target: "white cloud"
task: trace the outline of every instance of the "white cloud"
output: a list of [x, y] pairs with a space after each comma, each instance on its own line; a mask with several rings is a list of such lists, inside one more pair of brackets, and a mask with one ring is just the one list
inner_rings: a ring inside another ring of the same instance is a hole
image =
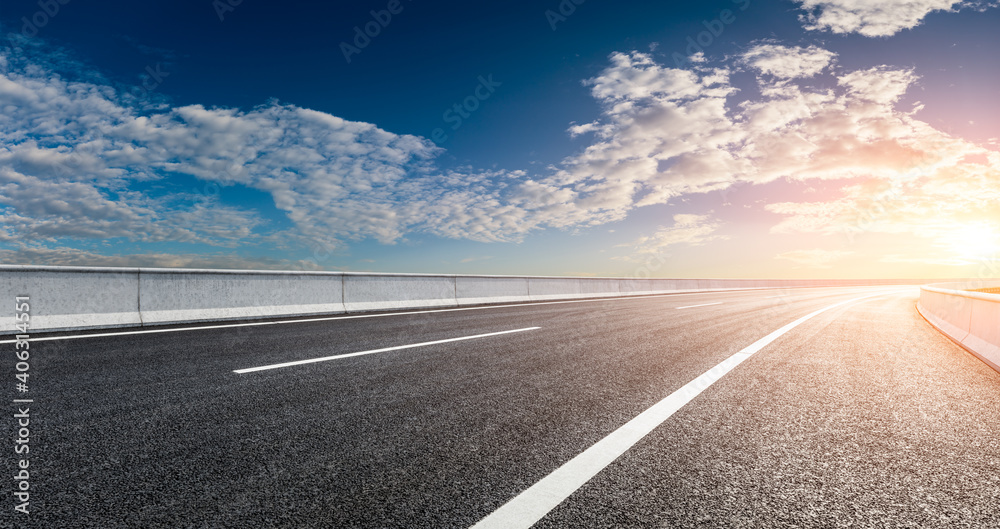
[[860, 99], [888, 105], [898, 101], [908, 89], [918, 79], [912, 70], [901, 70], [884, 67], [876, 67], [870, 69], [851, 72], [842, 76], [838, 80], [840, 85], [846, 87], [851, 95]]
[[292, 260], [257, 257], [250, 258], [232, 254], [186, 254], [164, 253], [144, 253], [128, 255], [110, 255], [87, 250], [65, 247], [23, 247], [17, 250], [0, 249], [0, 262], [7, 264], [43, 265], [60, 266], [99, 266], [122, 267], [238, 269], [305, 270], [320, 270], [324, 269], [315, 260]]
[[743, 62], [752, 68], [762, 73], [785, 79], [812, 77], [825, 69], [835, 58], [836, 54], [816, 46], [802, 47], [791, 47], [773, 43], [761, 43], [755, 45], [742, 55]]
[[[0, 240], [19, 238], [48, 241], [123, 238], [143, 242], [176, 241], [225, 246], [253, 242], [287, 248], [303, 247], [336, 248], [348, 241], [370, 238], [389, 245], [417, 232], [483, 241], [512, 241], [541, 226], [574, 227], [585, 215], [562, 214], [576, 209], [570, 188], [537, 186], [520, 171], [479, 171], [471, 169], [441, 172], [432, 161], [442, 150], [425, 138], [394, 134], [367, 123], [348, 121], [325, 113], [272, 102], [247, 111], [191, 105], [180, 107], [138, 107], [108, 86], [93, 82], [70, 82], [48, 70], [46, 66], [10, 58], [0, 70], [0, 182], [0, 217], [7, 229], [0, 231]], [[265, 192], [294, 227], [278, 229], [258, 211], [231, 206], [245, 189]], [[204, 199], [171, 187], [171, 174], [183, 174], [221, 186], [210, 207], [203, 207]]]
[[[726, 70], [695, 69], [686, 73], [668, 73], [645, 57], [630, 59], [618, 55], [606, 71], [590, 81], [605, 109], [602, 118], [587, 127], [595, 131], [595, 141], [577, 156], [568, 158], [550, 184], [553, 192], [573, 190], [565, 200], [580, 206], [582, 191], [601, 196], [604, 215], [621, 218], [631, 207], [664, 203], [686, 194], [726, 189], [740, 182], [765, 183], [781, 180], [845, 180], [840, 198], [819, 197], [812, 202], [785, 202], [768, 205], [766, 209], [783, 217], [771, 232], [837, 234], [850, 236], [865, 231], [913, 234], [939, 241], [964, 215], [981, 218], [1000, 218], [995, 190], [1000, 189], [1000, 154], [931, 127], [894, 106], [918, 79], [912, 70], [884, 66], [846, 72], [826, 64], [838, 81], [833, 88], [760, 79], [761, 94], [733, 108], [725, 104], [731, 91]], [[783, 65], [782, 75], [808, 74], [820, 68], [821, 61]], [[623, 87], [619, 79], [649, 79], [652, 86], [672, 89], [645, 90], [630, 83]], [[580, 213], [579, 207], [563, 212], [567, 216]]]
[[493, 259], [493, 256], [470, 256], [460, 260], [460, 263], [464, 264], [469, 263], [481, 261]]
[[736, 90], [729, 85], [729, 72], [723, 69], [684, 70], [668, 68], [658, 64], [646, 53], [613, 53], [609, 67], [585, 83], [603, 107], [602, 120], [569, 130], [574, 135], [591, 131], [594, 135], [592, 143], [580, 153], [565, 159], [552, 176], [529, 182], [517, 189], [525, 196], [535, 196], [520, 203], [539, 200], [539, 194], [546, 197], [546, 207], [532, 212], [538, 221], [557, 226], [588, 225], [623, 219], [633, 207], [666, 202], [684, 193], [709, 191], [727, 186], [745, 167], [722, 147], [739, 140], [742, 134], [727, 115], [726, 98]]
[[[374, 238], [388, 243], [399, 239], [413, 226], [423, 222], [423, 215], [401, 216], [397, 205], [412, 200], [419, 201], [442, 187], [425, 165], [440, 150], [424, 138], [390, 133], [367, 123], [351, 122], [323, 113], [273, 102], [245, 112], [232, 109], [209, 109], [196, 105], [148, 111], [135, 107], [106, 85], [69, 81], [48, 72], [43, 65], [22, 63], [11, 58], [0, 72], [0, 177], [0, 217], [23, 238], [49, 240], [64, 238], [196, 242], [223, 246], [264, 236], [254, 231], [268, 224], [256, 212], [214, 202], [209, 209], [199, 202], [185, 202], [185, 192], [170, 188], [169, 173], [185, 174], [222, 185], [221, 196], [235, 192], [234, 184], [270, 193], [276, 206], [297, 226], [289, 237], [336, 246], [342, 239]], [[158, 193], [134, 191], [135, 182], [149, 182], [164, 189]]]
[[727, 237], [716, 233], [722, 225], [708, 215], [678, 214], [673, 216], [674, 225], [670, 226], [660, 226], [653, 234], [641, 237], [629, 243], [618, 246], [632, 248], [632, 254], [614, 258], [620, 260], [635, 262], [645, 262], [650, 255], [658, 255], [671, 246], [684, 245], [695, 246], [702, 245], [714, 240], [724, 239]]
[[[463, 168], [442, 172], [434, 163], [441, 150], [423, 137], [393, 134], [368, 123], [347, 121], [328, 114], [274, 102], [246, 111], [198, 106], [139, 108], [97, 80], [71, 82], [39, 65], [0, 62], [0, 242], [28, 238], [55, 248], [68, 246], [67, 240], [179, 241], [228, 248], [255, 243], [282, 249], [340, 247], [347, 241], [371, 238], [390, 245], [415, 233], [481, 241], [517, 241], [535, 229], [587, 227], [623, 219], [636, 207], [666, 203], [684, 195], [722, 190], [741, 183], [766, 183], [778, 180], [850, 179], [858, 188], [847, 188], [843, 197], [825, 201], [771, 204], [767, 209], [784, 217], [773, 232], [842, 233], [856, 210], [866, 211], [879, 186], [897, 185], [906, 196], [920, 195], [906, 212], [913, 215], [933, 198], [949, 197], [949, 214], [989, 196], [981, 188], [985, 182], [997, 190], [997, 153], [953, 137], [893, 107], [918, 79], [913, 71], [884, 66], [847, 72], [835, 65], [834, 54], [816, 47], [787, 47], [768, 42], [718, 68], [669, 69], [642, 53], [614, 53], [604, 71], [584, 82], [602, 108], [598, 120], [569, 127], [570, 135], [585, 142], [580, 151], [541, 173]], [[707, 218], [678, 216], [673, 224], [632, 245], [637, 253], [651, 253], [675, 244], [699, 244], [718, 237], [719, 224]], [[764, 73], [759, 95], [732, 106], [730, 74], [741, 63]], [[241, 192], [265, 192], [288, 222], [236, 204]], [[218, 196], [204, 197], [170, 186], [175, 172], [220, 186]], [[808, 77], [828, 70], [839, 82], [834, 87], [811, 87]], [[920, 224], [893, 216], [877, 229], [904, 230]]]
[[[610, 220], [623, 218], [632, 207], [664, 203], [681, 195], [725, 189], [739, 182], [765, 183], [784, 178], [796, 180], [862, 178], [915, 178], [941, 168], [959, 165], [966, 156], [988, 152], [973, 144], [952, 137], [893, 107], [918, 77], [910, 70], [885, 67], [834, 73], [838, 81], [837, 88], [813, 88], [807, 85], [760, 81], [761, 96], [744, 101], [736, 109], [727, 105], [727, 97], [734, 92], [727, 69], [674, 70], [657, 65], [641, 53], [613, 55], [612, 65], [588, 83], [604, 109], [602, 118], [583, 127], [594, 134], [594, 141], [579, 154], [566, 159], [553, 177], [532, 183], [533, 188], [550, 198], [562, 194], [558, 202], [566, 208], [548, 212], [564, 217], [566, 225], [590, 219]], [[785, 75], [807, 75], [828, 66], [833, 55], [818, 49], [777, 48], [750, 57], [794, 57], [796, 61], [768, 63], [767, 68]], [[648, 87], [637, 86], [641, 79]]]
[[981, 2], [954, 0], [796, 0], [806, 12], [800, 19], [807, 30], [828, 30], [834, 33], [857, 33], [870, 37], [881, 37], [893, 35], [904, 29], [909, 29], [919, 25], [928, 14], [937, 11], [953, 11], [967, 6], [976, 7], [982, 6]]

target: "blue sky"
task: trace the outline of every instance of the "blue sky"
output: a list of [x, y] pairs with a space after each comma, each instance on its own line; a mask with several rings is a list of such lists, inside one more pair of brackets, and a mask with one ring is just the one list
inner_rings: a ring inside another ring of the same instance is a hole
[[998, 156], [1000, 12], [994, 2], [934, 0], [840, 0], [673, 2], [511, 2], [477, 5], [455, 2], [152, 2], [138, 3], [4, 2], [0, 21], [0, 263], [358, 270], [414, 272], [691, 277], [943, 277], [995, 275], [1000, 239]]

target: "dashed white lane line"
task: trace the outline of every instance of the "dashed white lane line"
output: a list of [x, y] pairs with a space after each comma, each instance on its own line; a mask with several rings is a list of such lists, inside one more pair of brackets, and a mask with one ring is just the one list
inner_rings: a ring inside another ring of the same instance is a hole
[[802, 317], [780, 328], [733, 355], [646, 410], [630, 421], [566, 463], [474, 525], [471, 529], [528, 529], [598, 473], [712, 384], [759, 350], [802, 323], [822, 313], [847, 304], [889, 293], [881, 292], [836, 303]]
[[345, 358], [379, 353], [427, 346], [474, 339], [528, 331], [540, 329], [540, 327], [525, 328], [468, 336], [397, 346], [330, 356], [261, 366], [234, 370], [234, 372], [240, 374], [275, 369], [293, 366], [327, 361]]
[[722, 304], [724, 302], [716, 302], [712, 303], [709, 303], [694, 305], [678, 307], [674, 307], [678, 310], [692, 308], [709, 306]]

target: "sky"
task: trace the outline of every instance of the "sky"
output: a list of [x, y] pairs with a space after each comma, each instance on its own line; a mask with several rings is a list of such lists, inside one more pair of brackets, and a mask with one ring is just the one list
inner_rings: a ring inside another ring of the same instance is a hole
[[994, 0], [711, 0], [703, 2], [548, 0], [479, 3], [411, 0], [328, 2], [229, 0], [118, 2], [4, 1], [0, 11], [0, 264], [68, 265], [638, 277], [797, 278], [1000, 278], [1000, 3]]

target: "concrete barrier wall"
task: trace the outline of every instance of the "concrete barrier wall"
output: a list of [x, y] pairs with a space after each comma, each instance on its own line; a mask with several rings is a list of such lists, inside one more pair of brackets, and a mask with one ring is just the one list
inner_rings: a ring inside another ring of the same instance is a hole
[[1000, 371], [1000, 295], [968, 291], [974, 289], [1000, 286], [1000, 281], [994, 282], [974, 281], [976, 282], [943, 283], [926, 285], [921, 288], [918, 310], [925, 319], [958, 344], [977, 356], [996, 370]]
[[456, 290], [456, 276], [433, 276], [394, 274], [343, 274], [344, 288], [344, 305], [347, 312], [412, 308], [454, 307], [458, 305]]
[[568, 280], [562, 281], [558, 278], [528, 278], [529, 299], [532, 301], [538, 301], [562, 299], [572, 299], [584, 297], [581, 287], [581, 278], [572, 278]]
[[616, 297], [621, 296], [620, 280], [616, 278], [580, 278], [580, 289], [581, 297], [587, 298], [596, 297]]
[[623, 279], [619, 281], [619, 291], [621, 295], [630, 295], [646, 293], [662, 293], [668, 290], [667, 286], [668, 280], [640, 279]]
[[311, 273], [199, 270], [141, 269], [138, 274], [139, 292], [139, 312], [143, 324], [153, 324], [306, 315], [345, 312], [343, 284], [339, 276]]
[[[49, 331], [165, 324], [199, 321], [230, 320], [382, 310], [467, 306], [479, 304], [632, 296], [713, 290], [859, 285], [872, 281], [804, 280], [658, 279], [355, 273], [328, 272], [290, 272], [130, 268], [99, 268], [20, 266], [0, 265], [0, 295], [9, 300], [10, 311], [0, 311], [0, 334], [13, 334], [13, 296], [25, 294], [32, 296], [32, 329]], [[922, 284], [922, 280], [896, 281], [874, 281], [878, 284]]]
[[0, 316], [3, 325], [0, 333], [14, 333], [14, 296], [30, 296], [30, 330], [35, 331], [43, 330], [116, 327], [140, 325], [139, 309], [138, 268], [97, 268], [75, 269], [60, 267], [0, 267], [0, 307], [4, 307]]
[[530, 301], [529, 292], [529, 279], [522, 277], [477, 277], [457, 276], [456, 281], [457, 304], [462, 305], [471, 305], [493, 303], [509, 303]]

